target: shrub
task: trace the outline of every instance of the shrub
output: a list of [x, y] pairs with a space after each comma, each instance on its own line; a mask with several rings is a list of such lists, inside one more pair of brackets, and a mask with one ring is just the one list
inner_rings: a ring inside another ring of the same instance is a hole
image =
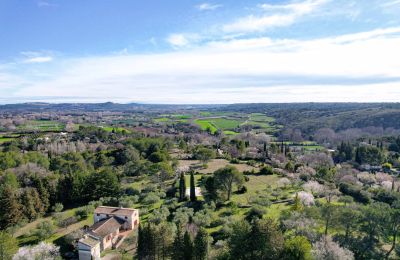
[[76, 208], [75, 215], [76, 216], [80, 219], [80, 220], [85, 219], [94, 211], [94, 208], [90, 205], [82, 207], [81, 207], [77, 209]]
[[39, 223], [36, 228], [37, 228], [35, 231], [35, 235], [37, 236], [40, 241], [47, 239], [53, 234], [55, 230], [54, 226], [51, 221], [44, 221], [40, 223]]
[[65, 219], [62, 219], [57, 222], [57, 226], [64, 228], [76, 223], [79, 221], [77, 217], [76, 216], [72, 216]]
[[267, 165], [267, 166], [262, 167], [259, 172], [259, 174], [264, 175], [273, 175], [274, 173], [273, 169], [272, 167]]
[[260, 219], [263, 218], [263, 215], [266, 214], [266, 211], [262, 206], [256, 205], [252, 207], [247, 214], [246, 219], [246, 220], [250, 221], [256, 218]]
[[63, 209], [63, 204], [61, 203], [57, 203], [52, 207], [52, 211], [56, 213], [58, 213], [62, 211]]
[[243, 185], [238, 191], [237, 193], [239, 194], [243, 194], [247, 192], [247, 187]]
[[125, 194], [129, 196], [140, 195], [140, 191], [137, 189], [130, 187], [129, 187], [125, 189]]
[[234, 158], [230, 160], [230, 163], [234, 164], [238, 164], [241, 162], [236, 158]]
[[340, 183], [339, 188], [339, 189], [343, 194], [351, 196], [357, 201], [361, 203], [367, 204], [370, 203], [371, 199], [370, 194], [367, 192], [361, 189], [360, 187], [346, 183]]
[[152, 204], [154, 204], [160, 201], [160, 197], [156, 195], [156, 193], [151, 192], [145, 196], [142, 201], [143, 203], [147, 205]]

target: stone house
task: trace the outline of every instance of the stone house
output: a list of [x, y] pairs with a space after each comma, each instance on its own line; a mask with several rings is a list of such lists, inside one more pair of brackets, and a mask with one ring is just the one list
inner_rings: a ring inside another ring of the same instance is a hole
[[94, 210], [94, 224], [86, 230], [86, 232], [83, 238], [79, 240], [78, 245], [79, 255], [79, 259], [82, 260], [100, 259], [100, 253], [104, 250], [110, 248], [118, 248], [125, 238], [130, 232], [138, 227], [139, 223], [139, 211], [136, 209], [116, 207], [110, 207], [100, 206]]

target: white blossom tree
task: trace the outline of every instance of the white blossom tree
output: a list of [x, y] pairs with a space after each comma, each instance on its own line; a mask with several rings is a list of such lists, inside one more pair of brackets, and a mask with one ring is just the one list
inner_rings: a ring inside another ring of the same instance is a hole
[[340, 245], [333, 241], [331, 237], [327, 236], [323, 237], [322, 237], [320, 241], [316, 242], [313, 246], [312, 253], [313, 258], [316, 260], [353, 260], [354, 258], [354, 254], [349, 250], [345, 248], [340, 247]]
[[14, 255], [12, 259], [15, 260], [50, 260], [61, 259], [59, 249], [59, 247], [49, 243], [42, 242], [37, 245], [33, 246], [29, 246], [21, 247], [15, 255]]
[[308, 192], [312, 193], [315, 196], [317, 196], [321, 194], [324, 190], [324, 186], [320, 184], [316, 181], [309, 181], [303, 185], [303, 189]]
[[297, 195], [301, 203], [305, 206], [309, 206], [314, 205], [314, 196], [310, 193], [303, 191], [301, 191], [297, 193]]

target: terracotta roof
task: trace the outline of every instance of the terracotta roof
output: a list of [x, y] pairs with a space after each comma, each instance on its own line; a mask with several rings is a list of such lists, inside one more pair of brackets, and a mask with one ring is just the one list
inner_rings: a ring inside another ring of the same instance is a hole
[[103, 214], [118, 215], [129, 216], [133, 214], [133, 213], [138, 210], [136, 209], [127, 208], [111, 207], [100, 206], [96, 208], [94, 212], [96, 214]]
[[125, 221], [115, 217], [110, 217], [112, 218], [105, 219], [96, 223], [90, 227], [90, 231], [96, 235], [100, 237], [104, 237], [114, 232], [120, 228], [125, 222]]

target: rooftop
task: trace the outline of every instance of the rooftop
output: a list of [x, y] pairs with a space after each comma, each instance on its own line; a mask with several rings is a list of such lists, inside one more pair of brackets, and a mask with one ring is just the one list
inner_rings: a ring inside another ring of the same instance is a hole
[[96, 214], [102, 214], [119, 215], [128, 216], [133, 214], [137, 209], [126, 208], [118, 207], [112, 207], [100, 206], [96, 208], [94, 212]]
[[79, 240], [79, 242], [89, 246], [92, 247], [93, 247], [100, 243], [100, 241], [96, 239], [89, 235], [90, 236], [87, 236]]
[[120, 228], [125, 222], [125, 221], [115, 217], [111, 217], [103, 220], [96, 223], [90, 227], [90, 231], [96, 235], [102, 237], [104, 237], [112, 233]]

